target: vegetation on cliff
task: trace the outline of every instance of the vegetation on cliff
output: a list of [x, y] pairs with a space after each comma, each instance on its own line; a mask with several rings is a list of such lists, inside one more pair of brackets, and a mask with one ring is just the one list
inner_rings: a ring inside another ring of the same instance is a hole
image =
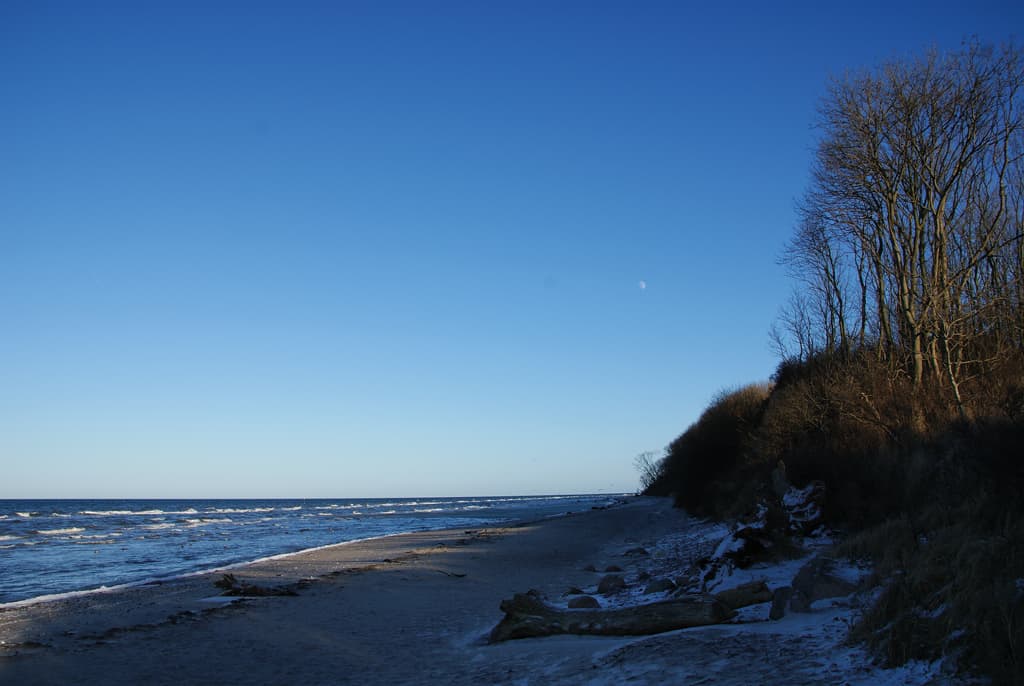
[[798, 486], [817, 480], [825, 484], [824, 520], [847, 533], [843, 553], [873, 559], [882, 594], [852, 635], [876, 648], [890, 663], [944, 656], [1005, 683], [1024, 683], [1024, 358], [1024, 74], [1021, 51], [969, 43], [959, 53], [928, 55], [835, 80], [820, 109], [820, 137], [810, 186], [800, 206], [800, 223], [782, 258], [798, 284], [772, 336], [783, 358], [770, 382], [723, 392], [646, 472], [645, 493], [673, 496], [678, 505], [702, 515], [733, 518], [774, 497], [770, 476], [782, 466], [789, 481]]

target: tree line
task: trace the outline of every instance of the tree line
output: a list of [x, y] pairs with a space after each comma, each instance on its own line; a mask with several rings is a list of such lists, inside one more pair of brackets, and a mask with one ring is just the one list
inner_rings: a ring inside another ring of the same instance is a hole
[[845, 356], [867, 350], [896, 375], [905, 375], [916, 390], [929, 384], [949, 395], [961, 417], [969, 415], [963, 385], [997, 369], [1000, 362], [1024, 351], [1024, 136], [1021, 89], [1024, 77], [1020, 50], [1010, 46], [995, 48], [972, 42], [953, 54], [932, 52], [913, 60], [887, 63], [877, 69], [835, 78], [819, 110], [820, 134], [809, 187], [798, 208], [799, 224], [781, 259], [799, 283], [772, 335], [782, 356], [802, 362], [821, 354]]

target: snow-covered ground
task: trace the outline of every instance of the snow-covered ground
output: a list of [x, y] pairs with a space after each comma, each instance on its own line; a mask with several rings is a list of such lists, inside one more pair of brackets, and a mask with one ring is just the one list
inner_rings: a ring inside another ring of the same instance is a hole
[[[863, 648], [846, 644], [847, 633], [878, 589], [862, 589], [845, 596], [815, 600], [806, 613], [789, 611], [780, 620], [769, 620], [771, 601], [741, 608], [733, 619], [723, 624], [679, 630], [652, 637], [632, 639], [595, 639], [589, 667], [574, 659], [551, 665], [544, 675], [545, 683], [568, 684], [821, 684], [879, 684], [883, 686], [971, 683], [954, 675], [941, 663], [912, 662], [894, 669], [881, 668]], [[657, 540], [633, 542], [606, 550], [606, 564], [596, 566], [593, 586], [579, 589], [597, 599], [602, 607], [613, 608], [657, 601], [685, 591], [716, 593], [750, 582], [764, 581], [770, 590], [789, 585], [805, 563], [829, 550], [833, 542], [824, 531], [803, 540], [803, 550], [794, 558], [738, 569], [723, 556], [735, 548], [734, 531], [724, 524], [691, 519], [688, 527]], [[848, 561], [836, 561], [830, 573], [852, 584], [860, 584], [871, 570]], [[623, 577], [628, 585], [622, 591], [607, 596], [596, 593], [599, 580], [610, 572]], [[644, 593], [649, 581], [668, 578], [680, 582], [679, 590]], [[711, 576], [694, 575], [694, 564], [702, 560], [702, 570], [711, 570]], [[571, 595], [551, 600], [553, 605], [565, 607]]]

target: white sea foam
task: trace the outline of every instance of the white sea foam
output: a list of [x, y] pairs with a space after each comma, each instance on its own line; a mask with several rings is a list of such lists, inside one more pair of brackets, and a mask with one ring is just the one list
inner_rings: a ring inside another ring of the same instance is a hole
[[[230, 555], [228, 547], [221, 546], [220, 539], [229, 536], [238, 537], [238, 551], [243, 553], [250, 540], [259, 541], [267, 535], [278, 550], [297, 541], [315, 544], [325, 539], [377, 532], [389, 535], [412, 529], [443, 527], [470, 521], [477, 514], [461, 511], [489, 509], [489, 513], [481, 513], [480, 526], [491, 522], [490, 513], [499, 514], [504, 507], [499, 503], [524, 503], [530, 499], [547, 503], [547, 498], [459, 498], [382, 499], [378, 501], [284, 502], [276, 508], [265, 502], [195, 502], [195, 508], [186, 509], [187, 503], [171, 504], [172, 510], [164, 509], [169, 502], [82, 503], [77, 507], [56, 513], [57, 504], [45, 504], [43, 512], [4, 512], [4, 534], [17, 534], [26, 538], [3, 540], [4, 556], [23, 555], [28, 569], [32, 568], [31, 550], [24, 546], [39, 545], [43, 548], [76, 544], [66, 549], [69, 555], [91, 555], [90, 546], [115, 543], [130, 551], [140, 546], [152, 546], [154, 541], [175, 540], [195, 551], [176, 560], [160, 558], [160, 568], [170, 571], [206, 563], [217, 564], [217, 558]], [[93, 574], [86, 581], [115, 583], [133, 573], [133, 557], [121, 575], [119, 566], [108, 574]], [[57, 584], [40, 585], [38, 593], [61, 588]], [[77, 518], [73, 523], [46, 518], [59, 516]], [[294, 535], [299, 526], [311, 527], [298, 531], [315, 533]], [[28, 517], [36, 517], [35, 526], [28, 525]], [[18, 531], [19, 517], [21, 526], [27, 527], [24, 532]], [[185, 531], [188, 540], [176, 538]], [[329, 519], [304, 521], [319, 516]], [[166, 553], [143, 552], [150, 556]], [[416, 517], [422, 517], [422, 523], [415, 524]]]
[[0, 535], [0, 542], [10, 541], [17, 540], [21, 537], [18, 536], [10, 535]]
[[93, 516], [145, 516], [168, 515], [181, 515], [198, 514], [197, 510], [193, 508], [179, 511], [166, 511], [158, 509], [140, 510], [88, 510], [79, 512], [80, 515]]
[[0, 609], [23, 607], [42, 603], [62, 600], [100, 593], [107, 593], [142, 585], [143, 582], [112, 586], [102, 586], [92, 589], [75, 591], [37, 596], [32, 598], [4, 603], [0, 603]]
[[268, 508], [252, 508], [248, 509], [226, 508], [213, 509], [205, 511], [206, 514], [233, 514], [260, 513], [273, 512], [277, 508], [270, 507]]
[[186, 521], [190, 528], [212, 524], [227, 523], [231, 523], [233, 520], [229, 518], [195, 518], [193, 519], [187, 519]]

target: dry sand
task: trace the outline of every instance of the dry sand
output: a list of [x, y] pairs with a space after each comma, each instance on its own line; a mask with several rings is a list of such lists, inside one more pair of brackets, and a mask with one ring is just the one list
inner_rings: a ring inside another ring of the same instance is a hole
[[691, 522], [664, 499], [633, 498], [621, 505], [509, 528], [410, 534], [336, 546], [234, 569], [239, 580], [264, 585], [300, 583], [299, 596], [246, 599], [229, 605], [215, 599], [217, 574], [0, 610], [0, 684], [371, 684], [604, 683], [836, 683], [837, 676], [807, 657], [808, 643], [790, 632], [777, 635], [763, 631], [740, 635], [726, 627], [686, 630], [649, 638], [555, 637], [487, 645], [485, 636], [501, 618], [500, 600], [533, 587], [556, 599], [571, 586], [592, 587], [599, 575], [583, 567], [629, 564], [621, 553], [630, 547], [649, 544]]

